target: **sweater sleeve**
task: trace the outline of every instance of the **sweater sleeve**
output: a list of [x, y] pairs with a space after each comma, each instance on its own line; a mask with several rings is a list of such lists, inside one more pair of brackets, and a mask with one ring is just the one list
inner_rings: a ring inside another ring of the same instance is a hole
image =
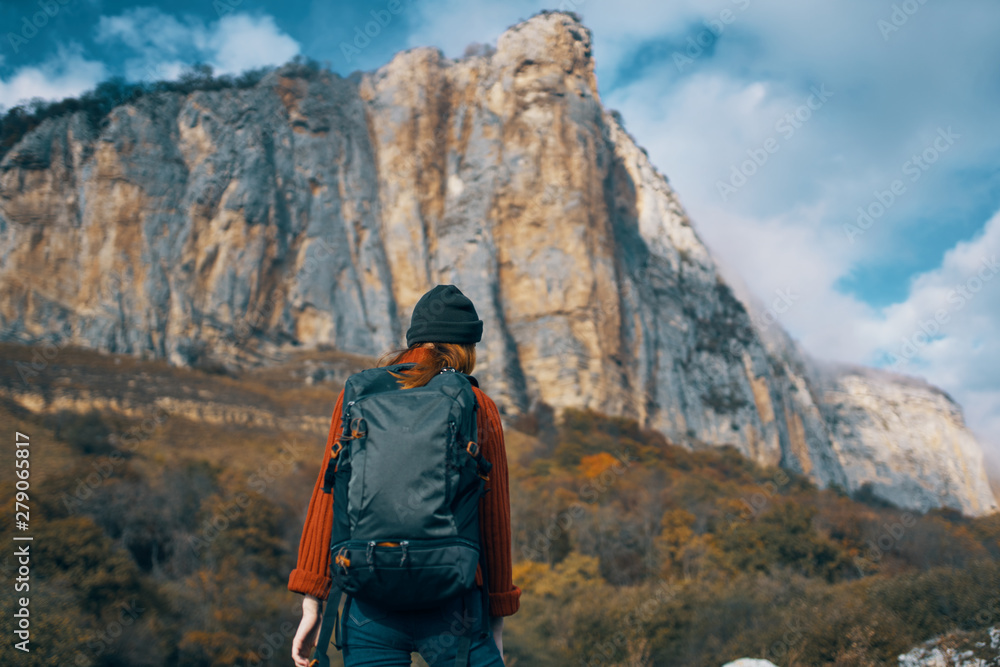
[[[477, 421], [479, 442], [484, 456], [493, 466], [489, 475], [488, 491], [480, 502], [480, 533], [486, 551], [489, 591], [489, 613], [493, 616], [511, 616], [518, 610], [521, 591], [512, 581], [511, 528], [507, 458], [499, 413], [494, 402], [477, 388], [475, 392], [480, 406]], [[477, 569], [477, 583], [482, 584], [481, 572]]]
[[288, 589], [294, 592], [312, 595], [322, 600], [327, 600], [332, 584], [330, 574], [330, 540], [332, 528], [333, 504], [333, 494], [327, 494], [322, 491], [325, 472], [330, 458], [333, 444], [340, 434], [340, 420], [344, 393], [341, 391], [333, 411], [330, 429], [319, 473], [313, 489], [299, 546], [297, 565], [289, 576]]

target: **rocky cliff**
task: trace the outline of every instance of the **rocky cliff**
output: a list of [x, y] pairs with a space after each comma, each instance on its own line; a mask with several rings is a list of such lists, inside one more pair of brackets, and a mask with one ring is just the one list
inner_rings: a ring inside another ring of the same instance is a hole
[[449, 61], [437, 49], [410, 49], [377, 71], [345, 79], [290, 66], [273, 72], [253, 88], [152, 96], [116, 108], [99, 128], [78, 114], [48, 120], [19, 143], [0, 163], [0, 337], [21, 342], [63, 341], [115, 352], [164, 358], [175, 364], [258, 363], [275, 350], [326, 348], [373, 356], [401, 344], [412, 306], [435, 283], [454, 283], [473, 299], [486, 325], [477, 375], [509, 416], [539, 406], [581, 406], [631, 416], [681, 442], [731, 443], [758, 461], [779, 464], [854, 491], [869, 482], [874, 493], [908, 507], [954, 506], [974, 515], [994, 509], [979, 450], [953, 401], [933, 388], [871, 371], [818, 369], [792, 342], [769, 343], [723, 279], [670, 186], [599, 98], [589, 31], [571, 15], [548, 12], [511, 28], [498, 39], [495, 53]]

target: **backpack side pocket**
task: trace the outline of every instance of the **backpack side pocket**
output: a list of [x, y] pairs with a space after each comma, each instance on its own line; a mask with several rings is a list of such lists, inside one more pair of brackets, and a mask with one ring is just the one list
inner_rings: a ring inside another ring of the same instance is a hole
[[343, 452], [332, 475], [333, 479], [333, 522], [331, 536], [331, 543], [335, 543], [350, 539], [350, 525], [348, 509], [348, 484], [351, 478], [352, 465], [350, 460]]

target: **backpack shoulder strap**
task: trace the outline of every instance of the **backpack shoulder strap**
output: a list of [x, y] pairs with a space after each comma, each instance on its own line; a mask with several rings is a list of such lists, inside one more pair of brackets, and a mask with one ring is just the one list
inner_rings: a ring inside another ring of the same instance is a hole
[[392, 373], [398, 373], [414, 366], [413, 362], [389, 366], [370, 368], [351, 375], [345, 383], [345, 400], [356, 400], [366, 395], [399, 389], [399, 381]]

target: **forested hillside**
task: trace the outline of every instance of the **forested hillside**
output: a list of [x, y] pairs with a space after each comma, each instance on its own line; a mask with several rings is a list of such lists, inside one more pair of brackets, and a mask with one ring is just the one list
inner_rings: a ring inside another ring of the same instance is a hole
[[[742, 656], [765, 657], [780, 665], [894, 664], [896, 655], [935, 635], [955, 630], [954, 642], [972, 648], [1000, 618], [1000, 516], [970, 518], [941, 509], [923, 515], [831, 489], [821, 491], [803, 477], [751, 462], [732, 448], [671, 441], [630, 421], [586, 411], [567, 411], [558, 422], [543, 412], [512, 421], [506, 431], [512, 489], [515, 581], [524, 590], [521, 609], [505, 626], [508, 665], [717, 665]], [[35, 464], [31, 497], [34, 558], [31, 585], [34, 650], [17, 664], [205, 666], [287, 664], [301, 598], [285, 590], [310, 489], [318, 471], [326, 433], [269, 427], [284, 420], [226, 423], [223, 407], [210, 415], [219, 423], [132, 402], [129, 412], [47, 411], [79, 394], [72, 378], [86, 376], [88, 387], [120, 385], [123, 377], [137, 379], [164, 395], [187, 385], [222, 406], [230, 400], [276, 416], [305, 405], [326, 423], [340, 385], [330, 381], [295, 390], [277, 377], [233, 377], [84, 351], [65, 351], [31, 381], [42, 400], [35, 411], [11, 399], [10, 387], [21, 382], [14, 365], [31, 357], [31, 348], [5, 345], [2, 366], [2, 421], [30, 434]], [[15, 572], [9, 555], [2, 568], [8, 585]], [[10, 540], [12, 515], [3, 513], [3, 535]], [[4, 477], [1, 492], [13, 498], [13, 478]], [[0, 662], [11, 662], [9, 642], [0, 651]]]

